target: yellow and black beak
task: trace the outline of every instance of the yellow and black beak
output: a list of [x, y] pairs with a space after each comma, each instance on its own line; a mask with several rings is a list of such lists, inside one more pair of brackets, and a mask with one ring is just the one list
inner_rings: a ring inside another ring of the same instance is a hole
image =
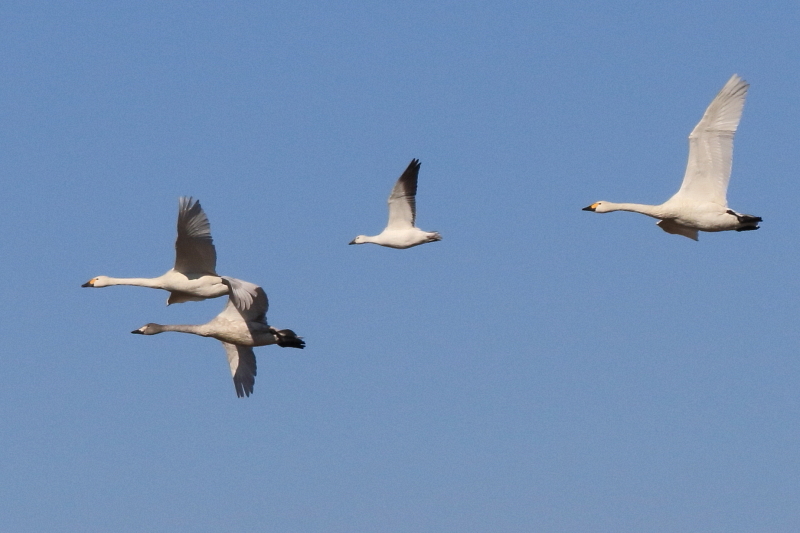
[[93, 287], [93, 285], [95, 280], [94, 278], [90, 280], [82, 285], [80, 286], [83, 287]]
[[598, 204], [599, 203], [595, 203], [593, 204], [582, 209], [582, 210], [586, 211], [590, 211], [594, 212], [595, 211]]

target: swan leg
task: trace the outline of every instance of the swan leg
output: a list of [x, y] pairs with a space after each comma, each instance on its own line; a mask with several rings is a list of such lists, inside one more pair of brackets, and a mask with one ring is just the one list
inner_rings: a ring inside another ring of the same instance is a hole
[[744, 226], [734, 229], [738, 232], [755, 230], [759, 229], [758, 223], [762, 221], [762, 218], [756, 216], [744, 214], [739, 214], [730, 209], [725, 212], [736, 217], [738, 222]]
[[270, 327], [270, 332], [276, 337], [276, 344], [281, 347], [289, 347], [303, 349], [305, 346], [305, 342], [290, 329], [279, 330], [271, 326]]
[[[739, 222], [744, 224], [747, 223], [755, 223], [762, 222], [762, 218], [756, 216], [744, 214], [739, 214], [730, 209], [725, 212], [736, 217]], [[754, 227], [750, 229], [755, 229]]]

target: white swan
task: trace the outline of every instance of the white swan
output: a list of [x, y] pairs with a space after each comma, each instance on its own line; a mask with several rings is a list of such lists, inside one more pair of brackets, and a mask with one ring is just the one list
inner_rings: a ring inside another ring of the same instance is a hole
[[372, 243], [392, 248], [403, 249], [430, 242], [441, 240], [441, 235], [437, 232], [426, 232], [415, 227], [416, 204], [415, 199], [420, 162], [414, 158], [405, 171], [397, 181], [388, 200], [389, 214], [388, 226], [379, 235], [373, 236], [358, 235], [350, 244]]
[[[150, 323], [130, 333], [137, 334], [152, 335], [167, 331], [175, 331], [216, 338], [222, 342], [226, 352], [238, 398], [252, 394], [256, 373], [256, 360], [252, 347], [276, 344], [282, 347], [304, 348], [306, 343], [291, 330], [279, 330], [267, 324], [266, 317], [268, 306], [267, 296], [262, 288], [254, 284], [228, 277], [223, 277], [223, 282], [229, 285], [231, 289], [228, 302], [223, 311], [208, 323], [201, 325], [162, 325]], [[236, 301], [243, 293], [247, 294], [251, 302], [248, 310], [240, 311], [241, 303]]]
[[[81, 286], [98, 288], [116, 285], [130, 285], [162, 289], [171, 292], [166, 305], [190, 301], [199, 301], [228, 294], [229, 288], [216, 273], [216, 253], [210, 231], [210, 224], [198, 201], [193, 202], [191, 197], [180, 197], [179, 202], [179, 209], [177, 225], [176, 256], [174, 267], [161, 276], [154, 278], [114, 278], [106, 276], [96, 276]], [[245, 310], [250, 301], [246, 293], [238, 301]]]
[[658, 226], [666, 232], [685, 236], [698, 241], [698, 231], [714, 232], [732, 230], [740, 231], [757, 230], [762, 218], [736, 212], [728, 208], [726, 197], [732, 163], [733, 138], [739, 123], [749, 85], [737, 75], [733, 75], [710, 104], [704, 115], [689, 136], [689, 158], [683, 182], [678, 192], [666, 202], [657, 206], [627, 203], [597, 202], [583, 209], [600, 213], [616, 211], [632, 211], [659, 219]]

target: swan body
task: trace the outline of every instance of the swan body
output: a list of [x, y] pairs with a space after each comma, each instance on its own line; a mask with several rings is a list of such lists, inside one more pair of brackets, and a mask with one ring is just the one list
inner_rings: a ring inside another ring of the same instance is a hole
[[427, 232], [415, 227], [416, 205], [415, 199], [420, 163], [418, 159], [413, 159], [405, 171], [397, 181], [388, 200], [389, 214], [388, 226], [380, 234], [373, 236], [360, 235], [348, 244], [358, 244], [371, 243], [398, 249], [405, 249], [422, 244], [441, 240], [441, 235], [437, 232]]
[[[171, 292], [166, 305], [191, 301], [199, 301], [228, 294], [229, 287], [216, 272], [216, 252], [211, 235], [208, 219], [198, 201], [193, 201], [191, 197], [181, 197], [179, 201], [179, 209], [177, 226], [176, 255], [174, 267], [162, 275], [154, 278], [117, 278], [105, 276], [94, 277], [82, 286], [98, 288], [117, 285], [128, 285], [161, 289]], [[246, 300], [238, 300], [243, 304]]]
[[643, 214], [658, 219], [657, 225], [666, 232], [698, 240], [698, 231], [714, 232], [731, 230], [744, 231], [759, 229], [758, 223], [763, 220], [759, 217], [739, 213], [728, 208], [726, 196], [732, 165], [733, 138], [740, 120], [746, 95], [749, 85], [737, 75], [733, 75], [710, 104], [701, 120], [689, 136], [689, 158], [683, 182], [678, 192], [662, 205], [652, 205], [599, 201], [583, 209], [600, 213], [618, 211], [629, 211]]
[[219, 276], [208, 275], [192, 278], [181, 272], [171, 269], [164, 274], [155, 278], [116, 278], [105, 276], [98, 276], [81, 286], [98, 288], [117, 285], [124, 285], [146, 287], [166, 290], [171, 292], [167, 305], [189, 301], [201, 301], [206, 299], [219, 297], [228, 293], [228, 289]]
[[[135, 334], [152, 335], [169, 331], [187, 333], [214, 338], [222, 342], [228, 359], [236, 391], [239, 397], [248, 396], [252, 393], [257, 369], [253, 347], [277, 344], [282, 347], [304, 348], [306, 343], [291, 330], [279, 330], [267, 324], [266, 317], [268, 306], [267, 296], [261, 287], [251, 283], [223, 276], [223, 282], [229, 287], [229, 299], [223, 311], [208, 323], [200, 325], [163, 325], [151, 323], [131, 332]], [[242, 310], [242, 302], [236, 301], [246, 294], [250, 297], [246, 310]]]

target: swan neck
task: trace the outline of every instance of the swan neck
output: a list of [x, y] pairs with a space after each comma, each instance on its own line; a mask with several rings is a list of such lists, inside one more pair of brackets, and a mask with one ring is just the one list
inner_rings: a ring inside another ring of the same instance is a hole
[[121, 285], [138, 286], [152, 288], [163, 288], [160, 282], [161, 278], [117, 278], [107, 277], [104, 284], [109, 286], [114, 285]]
[[631, 203], [608, 203], [608, 211], [625, 211], [634, 212], [657, 218], [663, 218], [663, 209], [659, 206]]
[[186, 325], [178, 324], [166, 325], [162, 325], [154, 324], [155, 333], [168, 332], [168, 331], [188, 333], [202, 336], [206, 336], [204, 329], [202, 325]]

